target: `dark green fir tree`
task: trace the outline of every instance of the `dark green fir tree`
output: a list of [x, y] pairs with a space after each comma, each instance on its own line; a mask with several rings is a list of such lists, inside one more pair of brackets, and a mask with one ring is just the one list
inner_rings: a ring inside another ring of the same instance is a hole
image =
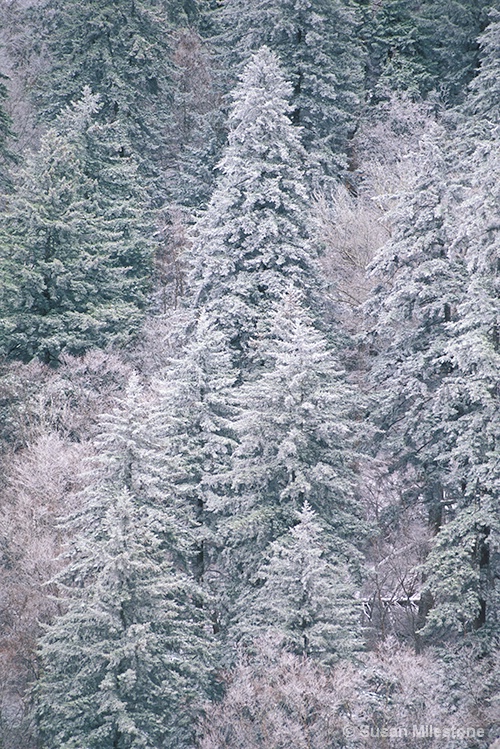
[[141, 161], [141, 166], [150, 177], [157, 174], [167, 156], [166, 141], [172, 122], [172, 32], [177, 22], [186, 23], [185, 3], [174, 0], [107, 0], [103, 3], [96, 0], [49, 0], [31, 10], [40, 44], [48, 56], [47, 70], [40, 78], [35, 92], [38, 106], [45, 121], [52, 122], [62, 109], [80, 96], [85, 85], [101, 96], [100, 122], [119, 122]]
[[366, 87], [369, 100], [384, 98], [390, 90], [403, 90], [415, 97], [424, 97], [433, 92], [438, 93], [445, 104], [456, 104], [464, 99], [469, 81], [473, 78], [478, 64], [479, 52], [477, 38], [486, 25], [487, 19], [486, 11], [490, 4], [487, 0], [428, 0], [421, 2], [414, 0], [382, 0], [376, 3], [357, 0], [363, 19], [361, 34], [367, 49]]
[[53, 127], [43, 136], [39, 152], [28, 159], [20, 174], [18, 186], [2, 219], [0, 256], [4, 281], [0, 301], [0, 340], [4, 356], [27, 361], [37, 356], [46, 363], [56, 363], [62, 351], [78, 355], [93, 347], [103, 347], [112, 342], [122, 344], [131, 340], [141, 322], [150, 280], [153, 246], [144, 193], [140, 185], [136, 165], [130, 153], [127, 140], [117, 125], [99, 125], [95, 118], [100, 108], [99, 98], [87, 90], [80, 101], [65, 109]]

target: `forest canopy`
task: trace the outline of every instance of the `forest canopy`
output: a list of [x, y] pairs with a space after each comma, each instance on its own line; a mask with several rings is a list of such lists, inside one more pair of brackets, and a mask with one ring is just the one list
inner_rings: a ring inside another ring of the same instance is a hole
[[500, 742], [500, 142], [500, 8], [497, 0], [4, 0], [0, 4], [0, 741], [2, 749], [342, 749], [401, 747], [447, 749], [490, 749]]

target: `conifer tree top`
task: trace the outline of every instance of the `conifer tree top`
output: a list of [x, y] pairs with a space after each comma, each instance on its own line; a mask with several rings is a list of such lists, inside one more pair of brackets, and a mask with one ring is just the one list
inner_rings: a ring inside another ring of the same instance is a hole
[[194, 276], [196, 305], [205, 308], [227, 333], [232, 346], [239, 350], [244, 349], [270, 304], [281, 299], [290, 283], [313, 295], [320, 285], [314, 252], [308, 236], [308, 219], [307, 192], [304, 180], [305, 151], [300, 143], [300, 133], [289, 120], [290, 107], [287, 98], [291, 91], [281, 72], [276, 55], [264, 46], [250, 60], [234, 93], [234, 101], [229, 117], [229, 143], [220, 164], [219, 181], [205, 214], [198, 224], [194, 254], [196, 266]]
[[230, 118], [233, 128], [229, 139], [230, 143], [238, 141], [239, 129], [243, 125], [245, 130], [250, 122], [258, 123], [265, 129], [268, 122], [259, 120], [265, 114], [278, 113], [285, 117], [292, 109], [288, 102], [292, 92], [292, 86], [284, 78], [279, 66], [278, 56], [266, 46], [263, 47], [253, 55], [244, 70], [239, 84], [235, 89], [234, 95], [235, 103]]
[[265, 44], [278, 53], [286, 75], [292, 83], [292, 92], [287, 97], [292, 103], [291, 120], [302, 128], [301, 137], [311, 159], [310, 177], [316, 186], [345, 168], [345, 152], [348, 138], [355, 128], [355, 117], [359, 108], [363, 53], [356, 37], [356, 15], [351, 4], [340, 0], [236, 0], [225, 0], [219, 11], [221, 31], [219, 39], [220, 53], [229, 69], [235, 70], [245, 63], [250, 53]]

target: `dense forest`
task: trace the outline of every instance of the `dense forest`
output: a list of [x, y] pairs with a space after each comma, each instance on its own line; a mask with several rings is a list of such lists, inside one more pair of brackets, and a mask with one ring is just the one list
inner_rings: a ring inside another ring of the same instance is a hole
[[499, 749], [500, 736], [500, 8], [497, 0], [0, 0], [0, 749], [389, 749]]

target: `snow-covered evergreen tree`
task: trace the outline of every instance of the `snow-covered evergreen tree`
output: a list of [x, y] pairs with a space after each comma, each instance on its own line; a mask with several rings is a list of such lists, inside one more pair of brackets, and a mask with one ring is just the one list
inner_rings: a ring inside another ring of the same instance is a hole
[[325, 176], [337, 176], [346, 165], [346, 153], [348, 141], [356, 126], [356, 120], [360, 107], [363, 60], [362, 48], [356, 37], [357, 22], [354, 6], [345, 0], [237, 0], [228, 0], [220, 8], [220, 55], [232, 72], [247, 61], [250, 54], [265, 44], [278, 55], [293, 91], [291, 116], [294, 123], [303, 127], [303, 141], [311, 158], [315, 181], [321, 183]]
[[48, 53], [48, 68], [39, 78], [35, 92], [42, 114], [46, 120], [53, 121], [61, 109], [77, 98], [84, 87], [88, 86], [103, 99], [99, 115], [100, 122], [119, 121], [137, 154], [141, 156], [141, 163], [151, 175], [152, 165], [158, 166], [165, 155], [165, 142], [168, 128], [171, 123], [172, 92], [171, 69], [171, 36], [174, 19], [184, 15], [183, 3], [154, 0], [134, 0], [134, 2], [85, 0], [49, 0], [32, 9], [39, 41]]
[[464, 271], [460, 257], [450, 251], [450, 231], [448, 217], [453, 202], [447, 181], [448, 169], [443, 148], [443, 134], [438, 132], [423, 146], [421, 171], [412, 190], [400, 202], [394, 235], [376, 256], [372, 269], [378, 283], [368, 304], [368, 310], [375, 316], [370, 335], [374, 353], [371, 380], [377, 392], [374, 416], [379, 426], [383, 452], [388, 457], [391, 468], [406, 472], [411, 476], [410, 493], [414, 501], [418, 496], [426, 502], [431, 522], [435, 528], [440, 526], [443, 504], [443, 474], [447, 461], [448, 444], [437, 396], [440, 386], [453, 367], [445, 349], [453, 335], [451, 325], [456, 316], [456, 307], [461, 294]]
[[361, 0], [356, 1], [362, 8], [363, 22], [361, 34], [367, 45], [367, 85], [369, 97], [386, 97], [388, 89], [405, 90], [415, 96], [426, 96], [431, 92], [439, 92], [445, 102], [455, 102], [463, 100], [468, 82], [474, 77], [478, 59], [478, 50], [476, 38], [482, 30], [487, 9], [490, 4], [488, 0], [427, 0], [423, 3], [400, 0], [382, 0], [375, 5]]
[[348, 656], [361, 647], [360, 624], [360, 610], [356, 606], [353, 587], [346, 567], [329, 559], [329, 542], [306, 499], [301, 510], [296, 513], [297, 524], [286, 534], [270, 545], [267, 560], [256, 575], [260, 585], [242, 595], [236, 607], [238, 616], [234, 631], [238, 638], [250, 643], [271, 635], [282, 647], [300, 655], [311, 656], [326, 663]]
[[468, 112], [490, 123], [498, 124], [500, 120], [500, 85], [499, 81], [500, 55], [500, 11], [491, 10], [490, 15], [490, 22], [486, 29], [479, 39], [481, 50], [480, 68], [476, 77], [471, 83], [469, 95], [465, 105]]
[[206, 513], [207, 504], [214, 493], [218, 493], [225, 484], [228, 462], [236, 444], [234, 425], [235, 406], [231, 394], [237, 380], [227, 339], [210, 315], [201, 311], [190, 339], [180, 357], [170, 363], [156, 380], [155, 389], [157, 394], [158, 410], [156, 420], [168, 443], [168, 448], [178, 463], [178, 470], [172, 472], [176, 493], [190, 509], [197, 524], [197, 549], [194, 570], [196, 578], [202, 579], [211, 563], [214, 545], [212, 525]]
[[264, 47], [249, 62], [236, 89], [229, 119], [229, 142], [220, 165], [220, 178], [206, 212], [198, 224], [193, 250], [196, 267], [192, 280], [196, 306], [203, 309], [224, 332], [234, 353], [234, 366], [249, 368], [249, 340], [259, 332], [263, 333], [269, 325], [270, 305], [282, 297], [289, 283], [303, 289], [311, 302], [320, 285], [315, 254], [309, 239], [307, 193], [304, 183], [305, 154], [300, 144], [299, 133], [291, 124], [287, 115], [291, 111], [287, 101], [291, 91], [281, 72], [275, 55]]
[[[54, 748], [85, 746], [99, 748], [120, 746], [175, 747], [190, 745], [192, 721], [206, 684], [205, 658], [207, 646], [200, 595], [187, 577], [177, 570], [163, 548], [164, 521], [162, 514], [137, 504], [127, 490], [115, 494], [111, 491], [104, 499], [107, 508], [98, 539], [86, 539], [88, 561], [95, 575], [82, 591], [67, 591], [66, 610], [47, 630], [40, 643], [41, 675], [38, 686], [39, 724], [45, 746]], [[81, 559], [77, 570], [83, 573]]]
[[64, 110], [54, 127], [43, 136], [39, 152], [30, 157], [21, 173], [17, 193], [13, 195], [1, 224], [1, 260], [4, 279], [0, 300], [0, 342], [5, 356], [27, 360], [37, 356], [47, 363], [55, 363], [62, 350], [79, 355], [91, 347], [128, 341], [137, 329], [147, 300], [153, 248], [144, 192], [139, 183], [136, 165], [128, 150], [127, 140], [116, 125], [98, 125], [94, 118], [99, 109], [99, 99], [87, 89], [81, 100]]
[[383, 339], [373, 369], [374, 378], [383, 388], [379, 393], [383, 444], [394, 470], [408, 470], [412, 481], [409, 497], [426, 499], [435, 540], [425, 569], [425, 586], [432, 606], [426, 631], [468, 631], [497, 621], [498, 607], [494, 582], [499, 573], [496, 560], [498, 552], [498, 397], [496, 379], [499, 364], [498, 353], [498, 153], [495, 92], [491, 71], [497, 63], [493, 30], [485, 34], [485, 63], [471, 87], [471, 95], [464, 108], [470, 117], [460, 122], [452, 141], [445, 144], [446, 157], [427, 161], [427, 171], [410, 202], [411, 212], [401, 216], [398, 231], [374, 264], [381, 283], [374, 296], [378, 312], [374, 341]]
[[47, 629], [40, 642], [41, 674], [36, 691], [38, 723], [45, 746], [50, 747], [151, 747], [177, 747], [192, 746], [193, 719], [201, 705], [208, 679], [209, 637], [202, 590], [194, 582], [185, 563], [191, 541], [189, 511], [182, 518], [182, 509], [168, 491], [168, 476], [157, 468], [162, 445], [157, 443], [147, 415], [147, 404], [141, 407], [137, 382], [133, 379], [122, 408], [108, 417], [97, 444], [102, 447], [101, 466], [73, 521], [80, 529], [73, 541], [69, 565], [58, 580], [63, 612]]
[[457, 308], [457, 320], [451, 328], [452, 335], [445, 352], [450, 363], [450, 372], [441, 390], [442, 407], [439, 415], [448, 435], [448, 521], [437, 538], [428, 563], [428, 585], [436, 603], [429, 623], [466, 631], [486, 624], [490, 631], [498, 624], [499, 608], [497, 581], [500, 576], [499, 554], [500, 468], [498, 449], [500, 442], [500, 402], [498, 386], [498, 373], [500, 366], [500, 240], [498, 216], [500, 168], [496, 92], [492, 78], [492, 66], [496, 56], [487, 44], [485, 62], [471, 90], [472, 106], [479, 116], [476, 123], [468, 121], [457, 137], [473, 134], [473, 149], [460, 143], [456, 151], [463, 158], [459, 161], [464, 193], [454, 239], [455, 248], [463, 257], [468, 275]]
[[[317, 263], [308, 235], [307, 216], [307, 195], [303, 180], [304, 153], [298, 134], [287, 117], [289, 88], [283, 79], [274, 55], [265, 47], [255, 55], [248, 65], [236, 90], [230, 118], [229, 143], [221, 164], [221, 177], [207, 210], [196, 228], [197, 234], [192, 252], [196, 265], [192, 278], [195, 316], [190, 342], [179, 361], [164, 372], [164, 414], [182, 412], [178, 421], [178, 449], [188, 456], [190, 467], [185, 488], [195, 501], [206, 530], [213, 534], [215, 511], [227, 500], [230, 506], [236, 489], [232, 487], [231, 456], [239, 439], [235, 421], [240, 403], [237, 394], [242, 383], [255, 377], [267, 354], [255, 341], [266, 338], [273, 325], [274, 305], [285, 295], [290, 284], [301, 290], [308, 302], [316, 304], [320, 285]], [[204, 574], [208, 560], [206, 544], [200, 551], [200, 575]]]
[[230, 610], [236, 597], [253, 585], [252, 579], [271, 543], [288, 533], [305, 501], [313, 508], [328, 533], [330, 551], [359, 573], [359, 547], [365, 532], [354, 490], [354, 471], [355, 455], [352, 423], [358, 407], [355, 392], [346, 382], [325, 339], [315, 328], [298, 291], [292, 288], [283, 301], [274, 308], [275, 323], [265, 340], [255, 342], [263, 362], [263, 371], [233, 392], [233, 400], [238, 409], [232, 420], [239, 445], [234, 449], [224, 491], [213, 496], [208, 503], [217, 531], [217, 539], [221, 549], [219, 564], [223, 570], [225, 606]]

